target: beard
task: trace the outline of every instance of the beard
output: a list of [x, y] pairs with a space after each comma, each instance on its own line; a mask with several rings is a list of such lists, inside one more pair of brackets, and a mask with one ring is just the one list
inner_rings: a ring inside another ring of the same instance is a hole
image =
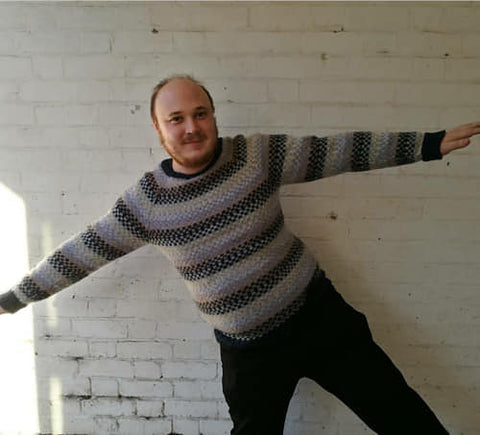
[[208, 152], [206, 152], [196, 157], [190, 157], [179, 155], [179, 153], [176, 153], [169, 149], [165, 148], [167, 152], [174, 161], [179, 165], [185, 168], [193, 169], [202, 167], [207, 166], [210, 161], [211, 161], [213, 157], [215, 152], [215, 148]]
[[[180, 166], [185, 168], [192, 169], [200, 168], [200, 170], [204, 167], [208, 165], [213, 158], [216, 150], [216, 143], [212, 148], [205, 152], [193, 157], [189, 157], [181, 154], [180, 152], [176, 152], [174, 148], [169, 146], [165, 140], [163, 135], [159, 130], [159, 135], [162, 146], [172, 159], [175, 162]], [[184, 142], [193, 141], [203, 141], [207, 138], [202, 134], [195, 135], [190, 135], [186, 137]], [[218, 136], [218, 129], [215, 123], [215, 138], [219, 137]]]

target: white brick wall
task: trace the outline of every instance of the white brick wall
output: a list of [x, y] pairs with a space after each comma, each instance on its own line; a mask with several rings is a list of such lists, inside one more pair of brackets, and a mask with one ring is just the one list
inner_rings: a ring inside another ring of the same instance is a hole
[[[148, 117], [149, 90], [168, 73], [191, 72], [206, 83], [216, 100], [221, 134], [276, 132], [299, 134], [328, 134], [349, 129], [436, 130], [479, 119], [480, 7], [477, 3], [294, 3], [65, 3], [0, 3], [0, 182], [21, 198], [26, 206], [29, 259], [32, 266], [58, 243], [106, 211], [120, 192], [164, 157]], [[368, 315], [375, 337], [402, 369], [408, 380], [429, 402], [453, 434], [480, 434], [480, 342], [478, 333], [480, 305], [480, 214], [479, 139], [471, 147], [437, 162], [364, 174], [351, 174], [284, 190], [283, 202], [290, 226], [306, 241], [346, 299]], [[118, 261], [48, 301], [37, 304], [33, 310], [34, 344], [25, 340], [22, 330], [15, 336], [22, 314], [0, 318], [2, 342], [0, 377], [37, 378], [37, 423], [8, 416], [25, 405], [21, 397], [0, 388], [0, 434], [24, 433], [153, 434], [213, 435], [227, 434], [231, 425], [221, 391], [219, 354], [210, 327], [201, 321], [176, 273], [155, 250], [147, 248]], [[361, 434], [369, 431], [348, 409], [307, 380], [300, 382], [288, 413], [285, 434]], [[22, 349], [35, 350], [35, 366], [16, 373], [5, 372], [26, 354]]]

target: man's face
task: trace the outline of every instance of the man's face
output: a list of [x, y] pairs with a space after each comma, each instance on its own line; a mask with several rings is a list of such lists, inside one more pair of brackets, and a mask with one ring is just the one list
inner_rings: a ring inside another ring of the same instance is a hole
[[217, 141], [217, 128], [212, 107], [207, 95], [200, 86], [186, 79], [174, 79], [163, 87], [157, 94], [154, 105], [154, 111], [156, 119], [153, 120], [163, 146], [173, 160], [173, 169], [178, 172], [189, 174], [198, 173], [207, 166], [214, 154]]

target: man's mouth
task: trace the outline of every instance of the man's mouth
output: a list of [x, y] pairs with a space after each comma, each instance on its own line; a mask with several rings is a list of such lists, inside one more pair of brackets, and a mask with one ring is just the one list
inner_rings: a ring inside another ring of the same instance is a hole
[[203, 139], [201, 138], [193, 138], [191, 139], [186, 140], [182, 143], [184, 143], [184, 145], [197, 145], [203, 142]]

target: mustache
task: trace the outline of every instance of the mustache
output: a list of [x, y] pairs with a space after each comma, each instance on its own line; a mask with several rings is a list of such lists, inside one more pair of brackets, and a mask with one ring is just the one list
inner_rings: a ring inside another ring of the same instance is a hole
[[183, 140], [183, 143], [188, 143], [194, 141], [200, 141], [205, 140], [205, 136], [202, 134], [188, 134], [190, 135], [186, 135]]

